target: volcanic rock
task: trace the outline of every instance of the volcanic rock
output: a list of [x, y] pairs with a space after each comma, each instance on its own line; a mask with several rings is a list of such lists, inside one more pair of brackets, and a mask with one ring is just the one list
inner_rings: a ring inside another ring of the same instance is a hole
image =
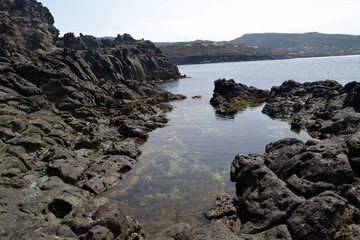
[[249, 87], [245, 85], [240, 83], [236, 83], [233, 79], [228, 80], [224, 79], [219, 79], [214, 82], [215, 86], [213, 96], [210, 101], [211, 105], [215, 108], [217, 113], [221, 115], [234, 114], [240, 109], [246, 107], [247, 104], [252, 103], [259, 103], [265, 101], [269, 94], [269, 90], [261, 90], [254, 87]]
[[241, 223], [241, 227], [235, 232], [244, 239], [357, 239], [359, 235], [359, 206], [359, 164], [360, 160], [359, 141], [359, 115], [357, 105], [358, 83], [353, 82], [343, 86], [334, 81], [329, 80], [302, 84], [291, 80], [284, 82], [280, 87], [273, 87], [263, 111], [272, 117], [289, 119], [293, 127], [306, 129], [315, 137], [321, 139], [304, 142], [294, 138], [282, 139], [267, 145], [265, 154], [238, 154], [232, 163], [230, 176], [232, 181], [236, 182], [236, 199], [237, 217]]
[[163, 90], [153, 82], [177, 79], [181, 76], [176, 66], [169, 62], [151, 42], [142, 40], [135, 40], [129, 34], [120, 35], [114, 40], [98, 40], [91, 36], [81, 35], [77, 38], [71, 33], [66, 34], [61, 38], [57, 29], [53, 26], [54, 20], [48, 9], [35, 0], [2, 0], [0, 4], [0, 206], [0, 239], [136, 239], [141, 237], [139, 224], [127, 215], [115, 204], [97, 195], [108, 189], [136, 164], [139, 155], [138, 140], [146, 138], [148, 132], [167, 123], [163, 112], [167, 109], [154, 106], [168, 101], [181, 99], [185, 96], [171, 94]]
[[188, 240], [191, 238], [192, 234], [192, 228], [190, 225], [183, 223], [179, 223], [167, 229], [156, 235], [155, 239], [160, 240]]
[[360, 120], [356, 105], [353, 100], [356, 95], [359, 88], [355, 87], [357, 83], [350, 83], [345, 87], [335, 81], [330, 80], [310, 82], [301, 84], [291, 80], [285, 82], [280, 86], [271, 89], [269, 98], [262, 112], [274, 118], [290, 118], [291, 126], [296, 129], [306, 129], [311, 136], [322, 138], [328, 138], [332, 135], [339, 135], [353, 132]]

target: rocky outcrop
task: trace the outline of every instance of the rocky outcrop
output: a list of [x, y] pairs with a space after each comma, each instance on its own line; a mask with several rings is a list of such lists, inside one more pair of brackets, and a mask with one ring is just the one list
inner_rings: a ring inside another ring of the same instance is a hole
[[[59, 31], [53, 26], [54, 22], [54, 19], [48, 9], [42, 6], [43, 5], [35, 0], [3, 0], [0, 4], [0, 14], [1, 18], [0, 23], [0, 32], [2, 35], [0, 38], [1, 48], [0, 52], [2, 56], [9, 54], [11, 52], [22, 52], [23, 49], [40, 52], [46, 52], [55, 50], [55, 44], [58, 39]], [[16, 51], [10, 51], [12, 47]]]
[[72, 34], [67, 34], [62, 38], [58, 38], [58, 31], [53, 25], [54, 21], [49, 11], [35, 0], [5, 0], [0, 2], [0, 185], [0, 239], [142, 239], [139, 223], [127, 215], [114, 203], [97, 196], [120, 180], [123, 173], [129, 171], [136, 162], [140, 152], [138, 148], [139, 141], [147, 139], [149, 131], [166, 124], [167, 120], [163, 112], [171, 108], [165, 101], [182, 99], [183, 96], [171, 94], [148, 82], [175, 79], [180, 76], [177, 67], [167, 61], [150, 42], [133, 40], [129, 35], [119, 35], [115, 41], [99, 40], [89, 36], [76, 37]]
[[295, 139], [284, 139], [268, 145], [264, 155], [253, 154], [245, 155], [238, 155], [233, 162], [231, 174], [232, 180], [236, 182], [238, 205], [238, 215], [242, 224], [239, 233], [254, 234], [259, 234], [275, 226], [285, 225], [291, 234], [290, 239], [338, 239], [342, 237], [349, 239], [355, 239], [359, 236], [359, 232], [354, 230], [359, 224], [359, 206], [349, 195], [348, 190], [356, 191], [358, 184], [357, 173], [352, 169], [351, 161], [347, 155], [347, 149], [338, 139], [315, 142], [311, 140], [305, 143]]
[[219, 79], [214, 82], [215, 86], [213, 96], [210, 101], [211, 105], [216, 109], [216, 113], [222, 115], [232, 115], [236, 113], [240, 109], [246, 107], [250, 103], [260, 103], [265, 101], [269, 94], [269, 90], [262, 90], [251, 86], [249, 87], [245, 85], [240, 83], [236, 83], [233, 79], [228, 80], [224, 79]]
[[[353, 82], [343, 86], [334, 81], [326, 81], [300, 84], [294, 81], [286, 81], [281, 86], [272, 88], [268, 101], [263, 111], [272, 117], [289, 118], [293, 126], [306, 129], [315, 137], [321, 138], [321, 140], [309, 140], [305, 142], [292, 138], [280, 140], [267, 145], [265, 154], [240, 154], [235, 157], [231, 167], [231, 180], [236, 183], [236, 198], [231, 201], [236, 207], [237, 218], [232, 218], [233, 224], [238, 226], [234, 231], [240, 239], [356, 239], [360, 238], [359, 164], [359, 115], [358, 101], [359, 83]], [[219, 218], [229, 226], [229, 218]]]
[[[61, 54], [70, 55], [69, 61], [76, 60], [71, 66], [76, 69], [76, 73], [82, 78], [87, 79], [94, 76], [88, 76], [88, 71], [92, 72], [97, 79], [105, 81], [111, 81], [115, 79], [130, 79], [145, 82], [151, 82], [177, 79], [181, 77], [177, 67], [171, 63], [161, 54], [160, 50], [153, 45], [150, 41], [138, 40], [134, 40], [129, 34], [119, 35], [113, 40], [106, 39], [98, 40], [94, 37], [81, 35], [77, 38], [71, 33], [67, 33], [58, 43], [58, 45], [69, 51]], [[78, 59], [85, 60], [79, 62]]]
[[[24, 71], [29, 71], [33, 74], [37, 73], [35, 69], [45, 69], [54, 68], [62, 70], [65, 64], [71, 70], [74, 75], [82, 80], [88, 81], [91, 80], [97, 84], [101, 81], [115, 81], [131, 79], [141, 81], [153, 81], [177, 79], [180, 78], [178, 68], [167, 60], [161, 53], [151, 42], [142, 40], [134, 40], [129, 34], [119, 35], [113, 40], [106, 39], [98, 40], [94, 37], [80, 34], [80, 37], [76, 37], [71, 33], [65, 34], [63, 38], [58, 38], [58, 30], [53, 26], [54, 20], [50, 12], [40, 3], [35, 0], [5, 0], [0, 3], [1, 24], [0, 29], [1, 36], [0, 41], [1, 45], [0, 56], [7, 58], [11, 56], [18, 55], [19, 58], [17, 64], [21, 65], [27, 62], [23, 55], [31, 55], [32, 60], [39, 59], [35, 62], [41, 66], [32, 67], [27, 65], [23, 66]], [[46, 56], [40, 56], [32, 53], [47, 53]]]
[[343, 86], [335, 81], [326, 80], [301, 84], [294, 81], [290, 80], [283, 83], [280, 87], [272, 87], [269, 99], [262, 112], [274, 118], [286, 118], [290, 121], [292, 128], [299, 129], [306, 129], [312, 136], [320, 138], [329, 138], [333, 135], [341, 135], [353, 132], [355, 131], [359, 122], [358, 105], [357, 95], [359, 91], [359, 84], [355, 82], [349, 83]]

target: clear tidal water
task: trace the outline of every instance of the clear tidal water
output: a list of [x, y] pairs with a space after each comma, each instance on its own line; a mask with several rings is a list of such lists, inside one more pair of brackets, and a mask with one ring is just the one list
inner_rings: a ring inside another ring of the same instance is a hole
[[[233, 79], [238, 82], [264, 89], [269, 89], [275, 85], [280, 85], [283, 81], [291, 79], [301, 82], [331, 79], [344, 84], [351, 81], [360, 81], [360, 56], [344, 56], [342, 57], [308, 58], [300, 59], [227, 63], [179, 66], [180, 72], [192, 78], [172, 82], [160, 83], [163, 88], [174, 93], [180, 93], [189, 97], [185, 100], [171, 102], [176, 107], [173, 111], [167, 114], [170, 120], [166, 127], [158, 129], [150, 133], [150, 137], [146, 143], [141, 146], [142, 154], [136, 167], [125, 175], [124, 179], [103, 195], [118, 201], [130, 214], [140, 221], [145, 232], [149, 234], [155, 233], [178, 222], [185, 222], [197, 227], [207, 222], [202, 213], [211, 207], [219, 193], [225, 192], [235, 195], [235, 186], [229, 179], [230, 165], [235, 156], [240, 153], [264, 152], [266, 144], [287, 137], [295, 137], [305, 141], [310, 138], [306, 132], [295, 133], [290, 130], [289, 124], [285, 121], [274, 120], [261, 113], [263, 104], [252, 104], [237, 112], [234, 116], [225, 118], [217, 115], [209, 102], [212, 95], [215, 80], [221, 78]], [[190, 97], [200, 95], [201, 99], [194, 99]]]

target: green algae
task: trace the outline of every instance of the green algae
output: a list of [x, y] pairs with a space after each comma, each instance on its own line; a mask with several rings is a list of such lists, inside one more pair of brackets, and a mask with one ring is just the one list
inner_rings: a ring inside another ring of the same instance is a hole
[[[170, 121], [167, 127], [158, 129], [151, 133], [147, 142], [140, 147], [142, 153], [138, 165], [133, 168], [117, 186], [103, 195], [116, 200], [126, 209], [128, 213], [140, 221], [145, 232], [148, 236], [174, 224], [180, 222], [186, 222], [195, 228], [207, 222], [202, 213], [210, 209], [218, 194], [224, 192], [234, 195], [235, 191], [234, 184], [229, 181], [229, 169], [235, 154], [259, 151], [260, 147], [264, 150], [264, 145], [278, 137], [289, 136], [288, 124], [284, 122], [276, 122], [260, 113], [260, 108], [255, 104], [251, 104], [244, 110], [240, 111], [240, 117], [235, 121], [218, 121], [211, 106], [205, 108], [198, 106], [190, 106], [194, 102], [189, 98], [188, 105], [169, 113]], [[201, 99], [197, 102], [206, 100]]]

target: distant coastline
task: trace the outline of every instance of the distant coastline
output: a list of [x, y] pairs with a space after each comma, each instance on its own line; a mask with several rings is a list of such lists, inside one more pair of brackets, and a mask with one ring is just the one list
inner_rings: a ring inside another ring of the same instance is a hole
[[290, 59], [303, 58], [322, 57], [326, 57], [345, 56], [360, 55], [360, 53], [354, 53], [352, 54], [338, 54], [320, 55], [312, 54], [314, 55], [309, 54], [305, 55], [285, 55], [287, 54], [281, 55], [241, 55], [201, 55], [185, 57], [176, 57], [168, 56], [169, 61], [177, 65], [205, 64], [214, 63], [237, 62], [253, 61], [274, 60]]
[[239, 38], [229, 41], [222, 41], [218, 42], [205, 40], [199, 40], [191, 42], [178, 42], [172, 43], [168, 42], [154, 43], [170, 61], [177, 65], [210, 63], [246, 61], [266, 60], [285, 59], [311, 57], [354, 55], [360, 54], [360, 36], [355, 35], [333, 34], [325, 34], [314, 32], [301, 34], [293, 33], [262, 33], [246, 34]]

